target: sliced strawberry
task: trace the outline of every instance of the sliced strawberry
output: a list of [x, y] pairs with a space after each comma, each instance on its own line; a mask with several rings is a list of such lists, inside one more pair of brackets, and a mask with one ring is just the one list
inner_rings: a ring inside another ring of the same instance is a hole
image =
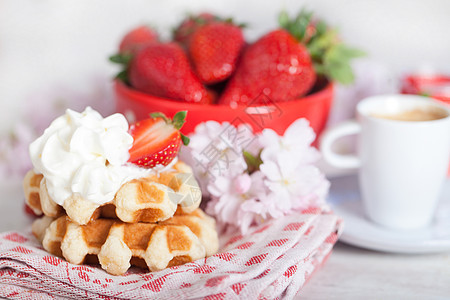
[[119, 48], [119, 52], [122, 53], [136, 54], [140, 49], [150, 43], [158, 41], [158, 34], [152, 29], [146, 26], [139, 26], [126, 34], [123, 38], [120, 44]]
[[172, 121], [161, 113], [151, 114], [151, 118], [136, 122], [130, 126], [129, 132], [134, 138], [133, 146], [129, 151], [130, 157], [128, 161], [142, 167], [148, 168], [152, 168], [158, 165], [167, 166], [177, 155], [182, 142], [186, 145], [189, 143], [189, 139], [180, 133], [179, 129], [183, 126], [187, 112], [182, 111], [175, 114]]

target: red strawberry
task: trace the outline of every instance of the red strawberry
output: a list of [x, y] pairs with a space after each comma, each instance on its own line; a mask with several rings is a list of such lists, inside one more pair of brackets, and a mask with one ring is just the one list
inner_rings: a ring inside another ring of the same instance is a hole
[[234, 72], [241, 50], [244, 45], [244, 39], [241, 28], [229, 22], [214, 22], [198, 28], [192, 36], [189, 47], [189, 54], [195, 70], [200, 80], [206, 84], [212, 84], [226, 79]]
[[147, 46], [137, 53], [137, 54], [131, 62], [128, 73], [130, 83], [136, 89], [156, 96], [193, 103], [198, 103], [205, 104], [212, 103], [213, 100], [211, 96], [196, 76], [192, 70], [187, 56], [181, 46], [174, 42], [170, 43], [154, 43]]
[[181, 23], [173, 32], [173, 40], [178, 42], [187, 48], [190, 42], [193, 33], [199, 28], [214, 21], [219, 19], [218, 17], [208, 12], [204, 12], [197, 15], [192, 15], [185, 19]]
[[132, 30], [125, 35], [122, 40], [119, 47], [119, 53], [127, 53], [134, 54], [138, 52], [141, 48], [153, 42], [158, 41], [158, 36], [156, 32], [150, 28], [146, 26], [141, 26]]
[[152, 168], [158, 165], [167, 166], [177, 155], [182, 142], [187, 145], [190, 140], [179, 132], [184, 123], [187, 112], [183, 111], [176, 113], [172, 120], [168, 119], [164, 114], [160, 113], [151, 114], [151, 118], [136, 122], [130, 126], [129, 133], [133, 136], [134, 140], [132, 147], [129, 151], [130, 157], [128, 161], [145, 168]]
[[242, 57], [239, 65], [219, 101], [219, 103], [234, 106], [238, 104], [259, 104], [253, 100], [263, 93], [274, 102], [288, 101], [294, 99], [303, 95], [309, 91], [315, 82], [316, 76], [310, 56], [306, 47], [299, 43], [290, 33], [285, 30], [276, 30], [267, 34], [248, 47]]

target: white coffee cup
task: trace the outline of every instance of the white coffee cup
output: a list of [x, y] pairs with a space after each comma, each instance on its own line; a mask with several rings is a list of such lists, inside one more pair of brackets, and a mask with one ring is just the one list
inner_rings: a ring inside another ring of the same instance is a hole
[[[411, 95], [402, 95], [396, 94], [370, 97], [363, 100], [357, 105], [357, 121], [348, 121], [326, 131], [321, 137], [321, 151], [326, 162], [338, 168], [359, 168], [359, 181], [363, 204], [366, 214], [372, 221], [386, 227], [397, 229], [413, 229], [425, 227], [430, 224], [434, 216], [449, 164], [450, 152], [450, 107], [426, 97]], [[332, 148], [332, 144], [341, 137], [358, 133], [357, 142], [357, 155], [343, 155], [335, 153]], [[425, 121], [413, 121], [397, 120], [401, 116], [405, 117], [409, 114], [422, 111], [437, 113], [436, 119]], [[437, 118], [438, 114], [443, 118]]]

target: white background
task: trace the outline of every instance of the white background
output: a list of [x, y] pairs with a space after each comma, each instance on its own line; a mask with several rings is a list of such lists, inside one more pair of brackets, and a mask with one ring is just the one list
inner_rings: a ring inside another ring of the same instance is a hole
[[285, 8], [293, 14], [306, 4], [308, 8], [314, 10], [318, 16], [339, 27], [342, 38], [350, 44], [364, 49], [371, 58], [386, 65], [393, 71], [399, 73], [418, 69], [425, 65], [450, 74], [450, 39], [448, 34], [450, 26], [450, 1], [442, 0], [417, 1], [413, 0], [376, 0], [358, 1], [346, 0], [286, 1], [228, 0], [215, 1], [197, 0], [193, 1], [173, 0], [164, 1], [148, 0], [121, 1], [117, 0], [76, 1], [44, 0], [0, 0], [0, 132], [10, 127], [17, 119], [18, 112], [36, 93], [57, 86], [70, 87], [80, 91], [91, 89], [94, 78], [106, 79], [113, 76], [116, 68], [107, 61], [108, 55], [114, 53], [121, 36], [129, 29], [144, 22], [156, 26], [164, 36], [168, 37], [170, 31], [186, 13], [204, 10], [212, 10], [224, 16], [234, 16], [237, 21], [248, 23], [246, 33], [248, 40], [253, 40], [270, 29], [275, 28], [277, 15], [280, 9]]

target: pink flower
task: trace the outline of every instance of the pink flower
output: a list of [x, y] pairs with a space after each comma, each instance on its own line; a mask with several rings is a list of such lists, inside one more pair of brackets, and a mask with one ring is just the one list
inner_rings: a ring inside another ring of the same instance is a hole
[[231, 226], [238, 227], [242, 233], [246, 233], [249, 227], [265, 219], [270, 207], [264, 204], [260, 199], [262, 195], [266, 194], [267, 190], [264, 185], [262, 176], [260, 172], [256, 172], [250, 175], [246, 173], [230, 177], [219, 177], [207, 186], [211, 196], [211, 200], [207, 206], [207, 212], [216, 217], [217, 221], [221, 224]]
[[[270, 129], [264, 129], [262, 133], [255, 135], [251, 132], [242, 131], [242, 125], [237, 127], [227, 123], [220, 124], [214, 121], [210, 121], [199, 125], [191, 136], [191, 144], [183, 150], [183, 159], [191, 163], [195, 174], [200, 183], [204, 195], [210, 196], [210, 200], [207, 205], [207, 212], [215, 217], [219, 226], [226, 229], [238, 227], [241, 232], [245, 234], [251, 226], [261, 223], [271, 218], [278, 218], [295, 211], [324, 205], [329, 183], [321, 172], [314, 164], [320, 157], [318, 151], [310, 145], [315, 140], [315, 135], [307, 120], [299, 119], [289, 126], [283, 136], [279, 136], [276, 132]], [[239, 139], [234, 138], [242, 132], [242, 137], [250, 139], [251, 143], [238, 143]], [[249, 167], [244, 157], [244, 151], [251, 153], [254, 157], [248, 157]]]
[[262, 149], [261, 157], [265, 160], [276, 159], [276, 155], [283, 155], [295, 160], [293, 163], [298, 164], [300, 163], [305, 164], [313, 163], [317, 162], [320, 157], [319, 152], [313, 147], [311, 145], [315, 138], [315, 134], [313, 130], [309, 125], [309, 121], [305, 119], [298, 119], [291, 124], [286, 130], [283, 136], [279, 136], [276, 132], [271, 129], [264, 129], [257, 139]]
[[207, 187], [209, 183], [222, 176], [232, 176], [241, 174], [248, 168], [242, 155], [244, 145], [253, 140], [253, 133], [248, 130], [248, 126], [244, 125], [236, 127], [227, 122], [221, 124], [214, 121], [208, 121], [197, 126], [194, 133], [189, 136], [191, 140], [189, 147], [183, 147], [179, 157], [193, 167], [195, 175], [202, 189], [204, 196], [210, 195]]
[[263, 162], [260, 166], [260, 170], [265, 176], [265, 183], [271, 192], [273, 197], [277, 198], [275, 210], [285, 214], [294, 209], [300, 209], [305, 208], [311, 205], [323, 205], [329, 184], [325, 177], [314, 164], [320, 158], [320, 154], [311, 145], [315, 138], [315, 134], [306, 119], [299, 119], [291, 124], [286, 130], [283, 136], [279, 136], [272, 129], [265, 129], [258, 138], [259, 142], [263, 147], [261, 154], [261, 158]]

